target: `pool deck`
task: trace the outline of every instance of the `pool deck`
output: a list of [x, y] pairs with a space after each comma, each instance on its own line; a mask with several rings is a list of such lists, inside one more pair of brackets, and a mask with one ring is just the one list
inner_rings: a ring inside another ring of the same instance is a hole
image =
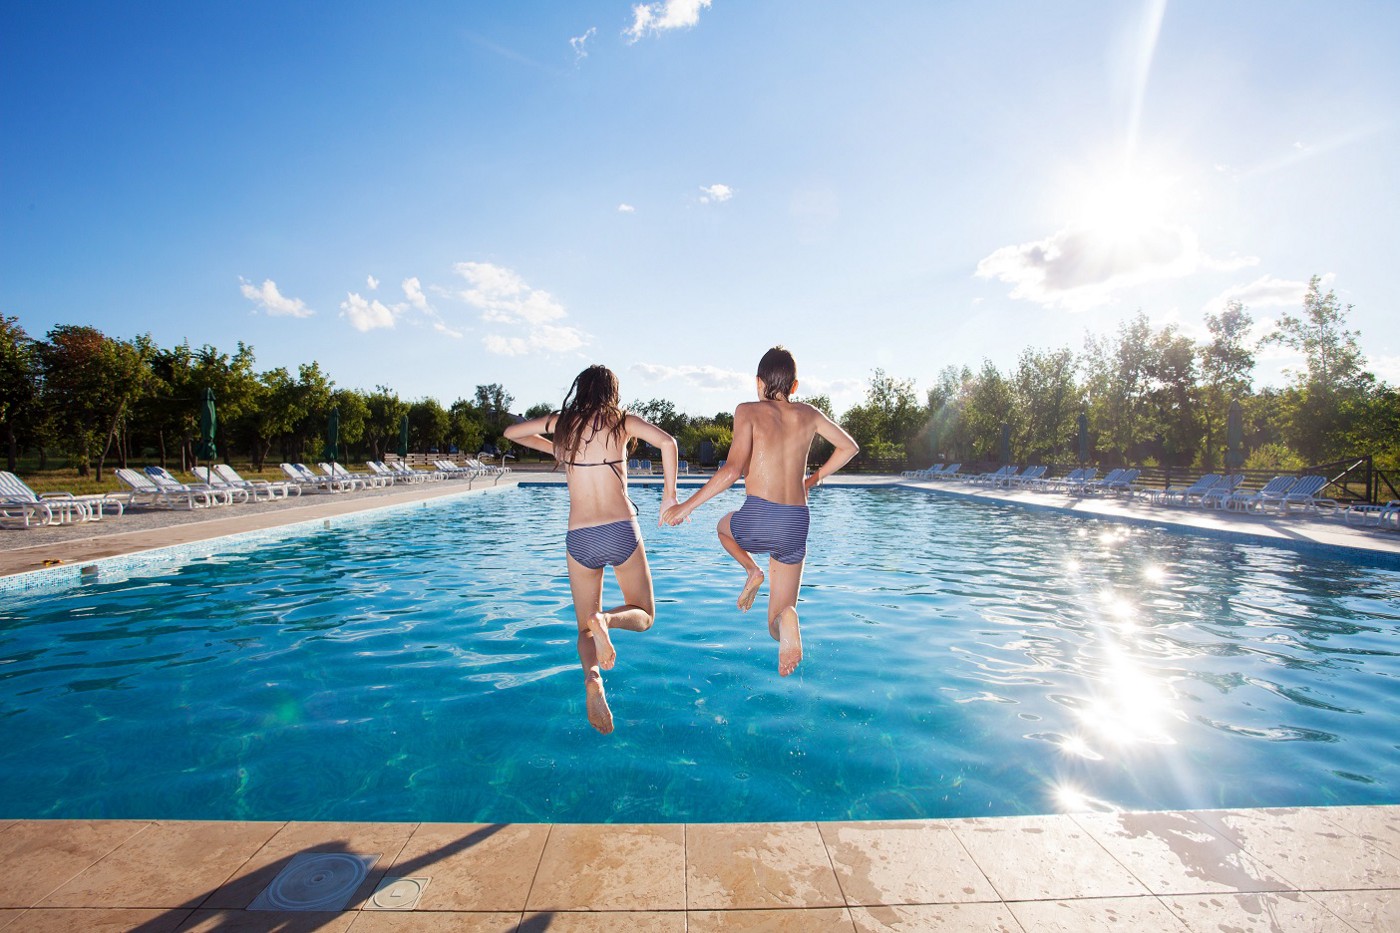
[[[709, 824], [472, 824], [0, 820], [0, 929], [19, 931], [382, 931], [545, 931], [576, 933], [676, 931], [1009, 931], [1400, 931], [1400, 806], [1289, 809], [1088, 813], [996, 818], [835, 823]], [[23, 531], [0, 536], [0, 575], [35, 569], [48, 559], [75, 563], [462, 493], [461, 486], [434, 484], [365, 495], [315, 497], [261, 510], [217, 510], [137, 529], [111, 519], [65, 540], [28, 542]], [[1344, 549], [1400, 558], [1400, 534], [1346, 526], [1339, 518], [1252, 516], [1147, 506], [1137, 501], [987, 490], [958, 483], [911, 483], [925, 491], [1299, 547]], [[342, 909], [280, 912], [249, 909], [296, 855], [354, 852], [373, 864]], [[387, 878], [427, 879], [412, 909], [380, 909], [398, 903], [373, 893]], [[838, 477], [834, 485], [892, 485], [895, 478]]]

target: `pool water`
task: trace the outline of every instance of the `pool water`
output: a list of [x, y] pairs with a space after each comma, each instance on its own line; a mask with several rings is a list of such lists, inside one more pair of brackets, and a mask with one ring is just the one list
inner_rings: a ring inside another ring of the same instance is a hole
[[[806, 658], [792, 678], [779, 679], [762, 598], [748, 615], [733, 606], [743, 576], [715, 542], [713, 522], [743, 500], [731, 490], [682, 528], [655, 529], [658, 489], [635, 488], [660, 608], [652, 631], [617, 634], [618, 666], [605, 676], [618, 730], [603, 737], [588, 727], [563, 555], [566, 496], [561, 487], [526, 487], [499, 495], [454, 498], [187, 561], [106, 576], [54, 593], [0, 599], [0, 817], [169, 818], [451, 821], [732, 821], [869, 819], [1045, 813], [1089, 807], [1191, 808], [1400, 802], [1400, 571], [1380, 565], [897, 489], [817, 489], [801, 610]], [[609, 573], [605, 604], [619, 596]]]

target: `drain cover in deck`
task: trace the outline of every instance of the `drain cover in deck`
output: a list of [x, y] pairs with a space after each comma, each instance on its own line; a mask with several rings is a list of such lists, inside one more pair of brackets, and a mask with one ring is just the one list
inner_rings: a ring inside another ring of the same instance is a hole
[[415, 909], [430, 879], [426, 877], [391, 877], [384, 879], [364, 906], [364, 910], [411, 910]]
[[367, 855], [339, 852], [327, 853], [301, 853], [295, 856], [248, 908], [254, 910], [298, 911], [336, 911], [343, 910], [378, 858], [379, 854]]

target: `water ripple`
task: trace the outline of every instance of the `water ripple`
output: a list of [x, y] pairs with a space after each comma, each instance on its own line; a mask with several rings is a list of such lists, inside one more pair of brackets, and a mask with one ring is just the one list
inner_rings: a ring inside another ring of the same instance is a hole
[[[1400, 736], [1390, 711], [1400, 699], [1400, 573], [1380, 568], [1222, 540], [890, 490], [816, 490], [802, 613], [806, 658], [794, 678], [779, 680], [761, 599], [749, 615], [733, 607], [743, 574], [715, 545], [713, 519], [741, 502], [735, 491], [681, 529], [644, 529], [660, 614], [650, 633], [618, 633], [619, 666], [607, 679], [619, 731], [602, 738], [587, 727], [563, 553], [564, 496], [558, 488], [441, 503], [372, 525], [350, 525], [32, 599], [0, 602], [0, 816], [444, 820], [646, 820], [891, 818], [1045, 812], [1070, 803], [1147, 808], [1398, 802]], [[658, 507], [655, 488], [633, 491], [646, 520]], [[610, 578], [604, 604], [621, 601]]]

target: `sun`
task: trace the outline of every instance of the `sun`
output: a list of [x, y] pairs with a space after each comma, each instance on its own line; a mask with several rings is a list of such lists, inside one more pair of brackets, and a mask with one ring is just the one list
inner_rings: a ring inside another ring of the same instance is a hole
[[1166, 224], [1172, 208], [1172, 183], [1164, 176], [1127, 171], [1121, 171], [1097, 179], [1081, 199], [1077, 225], [1107, 240], [1131, 240]]

